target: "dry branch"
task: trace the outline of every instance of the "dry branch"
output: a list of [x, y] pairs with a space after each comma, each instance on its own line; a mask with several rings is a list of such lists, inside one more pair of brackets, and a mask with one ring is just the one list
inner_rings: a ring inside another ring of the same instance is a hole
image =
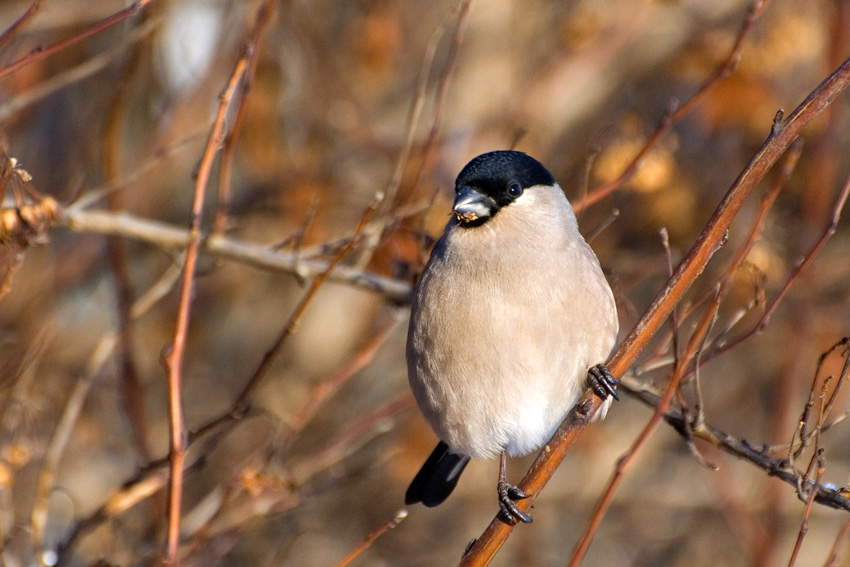
[[687, 100], [679, 106], [672, 102], [665, 112], [656, 129], [633, 158], [616, 178], [595, 188], [573, 203], [575, 209], [579, 211], [599, 201], [611, 193], [634, 176], [640, 169], [644, 160], [656, 143], [674, 126], [684, 118], [705, 99], [711, 90], [721, 81], [732, 73], [737, 68], [744, 42], [755, 22], [761, 15], [771, 0], [754, 0], [745, 19], [728, 56], [711, 77]]
[[201, 224], [204, 198], [213, 163], [224, 129], [225, 115], [234, 92], [244, 74], [250, 52], [244, 51], [238, 59], [227, 86], [220, 96], [220, 103], [198, 171], [194, 193], [187, 246], [173, 343], [165, 361], [167, 373], [170, 438], [169, 460], [170, 464], [168, 523], [166, 548], [167, 566], [179, 567], [179, 555], [180, 523], [184, 467], [183, 463], [187, 445], [184, 424], [182, 402], [182, 366], [188, 329], [195, 270], [199, 253], [201, 236]]
[[46, 48], [40, 48], [32, 51], [19, 59], [4, 67], [0, 68], [0, 80], [26, 66], [42, 60], [62, 51], [73, 45], [100, 33], [109, 28], [122, 22], [138, 13], [153, 0], [137, 0], [126, 8], [112, 15], [84, 31], [59, 42]]
[[256, 70], [260, 45], [277, 4], [277, 0], [264, 0], [257, 12], [249, 44], [251, 54], [242, 84], [241, 92], [232, 126], [224, 139], [219, 176], [217, 207], [213, 219], [213, 234], [223, 234], [226, 228], [227, 220], [230, 210], [232, 191], [231, 185], [236, 145], [245, 117], [247, 107], [246, 103]]
[[[753, 445], [747, 441], [729, 434], [707, 423], [706, 422], [692, 431], [693, 436], [709, 443], [740, 459], [750, 462], [766, 472], [770, 476], [778, 478], [790, 485], [796, 487], [800, 478], [787, 459], [778, 459], [769, 454], [770, 447]], [[818, 485], [816, 489], [815, 502], [833, 508], [850, 512], [850, 501], [845, 492], [839, 489]], [[658, 394], [650, 391], [642, 384], [626, 376], [621, 384], [624, 388], [650, 407], [657, 407], [660, 398]], [[685, 417], [678, 408], [670, 408], [663, 418], [675, 429], [684, 435], [686, 431]]]
[[[180, 251], [185, 248], [189, 234], [186, 230], [157, 221], [140, 219], [126, 213], [114, 214], [102, 211], [90, 211], [70, 206], [65, 212], [65, 224], [72, 230], [102, 234], [112, 234], [154, 245], [168, 251]], [[330, 263], [325, 261], [300, 258], [298, 254], [274, 250], [269, 247], [245, 242], [224, 236], [211, 236], [201, 241], [200, 251], [222, 259], [231, 260], [264, 269], [295, 274], [304, 279], [313, 278], [325, 271]], [[376, 292], [396, 303], [409, 303], [411, 288], [409, 283], [356, 269], [343, 265], [338, 265], [328, 275], [328, 281], [348, 284]]]
[[33, 0], [27, 10], [8, 28], [0, 35], [0, 49], [8, 43], [27, 21], [35, 15], [39, 8], [40, 0]]

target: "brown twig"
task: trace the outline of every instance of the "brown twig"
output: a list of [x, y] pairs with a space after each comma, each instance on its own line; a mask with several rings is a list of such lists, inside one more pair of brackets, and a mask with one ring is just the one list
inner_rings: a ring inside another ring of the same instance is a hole
[[[147, 159], [139, 165], [128, 171], [119, 178], [93, 188], [78, 196], [67, 205], [62, 211], [66, 224], [70, 217], [76, 217], [78, 212], [84, 212], [97, 203], [103, 200], [111, 193], [125, 190], [131, 185], [162, 166], [162, 162], [183, 152], [194, 148], [194, 144], [207, 139], [209, 134], [209, 127], [205, 126], [166, 146], [155, 149]], [[189, 233], [185, 233], [183, 239], [184, 246]], [[185, 231], [184, 227], [178, 230]]]
[[0, 80], [26, 66], [47, 58], [71, 46], [97, 34], [123, 21], [136, 14], [154, 0], [136, 0], [131, 5], [99, 22], [93, 26], [75, 35], [46, 48], [38, 48], [8, 65], [0, 69]]
[[[767, 307], [759, 320], [746, 332], [730, 341], [718, 345], [706, 353], [701, 362], [703, 364], [732, 349], [749, 338], [763, 331], [772, 316], [793, 285], [806, 270], [826, 243], [836, 231], [841, 214], [850, 194], [850, 175], [846, 181], [838, 196], [829, 221], [818, 239], [809, 250], [802, 260], [796, 266], [780, 290]], [[842, 68], [848, 66], [846, 61]]]
[[354, 421], [348, 424], [322, 446], [311, 453], [303, 459], [292, 465], [290, 472], [295, 486], [303, 486], [307, 480], [314, 477], [318, 471], [325, 470], [339, 462], [346, 456], [355, 452], [363, 440], [365, 435], [374, 430], [376, 424], [392, 417], [403, 411], [414, 407], [415, 401], [410, 390], [405, 390], [383, 404], [366, 412]]
[[[723, 240], [729, 226], [746, 199], [761, 179], [809, 122], [831, 104], [850, 83], [850, 58], [824, 80], [784, 121], [781, 112], [777, 114], [771, 133], [729, 190], [709, 220], [695, 243], [676, 271], [611, 359], [607, 367], [615, 377], [622, 377], [683, 295], [703, 270], [713, 253]], [[533, 496], [518, 503], [520, 510], [527, 510], [534, 498], [549, 480], [587, 423], [589, 417], [603, 403], [588, 390], [583, 395], [536, 460], [529, 472], [520, 484], [520, 489]], [[463, 557], [461, 564], [468, 567], [487, 565], [514, 528], [495, 518], [490, 525]]]
[[[147, 425], [143, 391], [136, 368], [136, 355], [134, 347], [134, 333], [131, 314], [134, 292], [130, 277], [130, 270], [124, 240], [117, 236], [106, 236], [107, 258], [114, 277], [115, 306], [119, 343], [117, 354], [122, 406], [131, 430], [135, 447], [144, 461], [151, 459], [147, 445]], [[109, 182], [120, 177], [123, 170], [121, 159], [124, 138], [132, 84], [141, 59], [140, 44], [134, 43], [115, 86], [102, 143], [103, 171], [105, 180]], [[112, 192], [107, 195], [106, 206], [111, 212], [121, 212], [125, 207], [123, 192]]]
[[850, 531], [850, 518], [844, 522], [837, 535], [834, 541], [828, 558], [823, 567], [835, 567], [838, 563], [841, 549], [847, 536]]
[[[682, 310], [682, 320], [687, 320], [702, 305], [720, 293], [721, 298], [725, 298], [731, 286], [734, 277], [744, 264], [751, 250], [761, 238], [767, 216], [779, 193], [789, 180], [798, 162], [802, 152], [802, 141], [798, 138], [791, 146], [786, 154], [779, 174], [770, 188], [762, 198], [748, 236], [738, 250], [735, 256], [721, 277], [719, 290], [713, 289], [708, 291], [700, 298]], [[651, 366], [655, 365], [658, 359], [667, 349], [673, 335], [671, 330], [660, 341], [654, 352], [636, 373], [641, 375]], [[699, 354], [701, 361], [703, 353]]]
[[341, 561], [335, 567], [346, 567], [374, 543], [374, 541], [390, 530], [396, 527], [407, 517], [408, 513], [406, 509], [401, 509], [396, 513], [395, 517], [371, 533], [353, 550]]
[[179, 567], [179, 545], [183, 474], [183, 464], [187, 444], [184, 426], [182, 403], [182, 366], [188, 328], [195, 269], [200, 248], [200, 230], [204, 198], [213, 163], [224, 129], [224, 118], [234, 92], [244, 74], [250, 53], [244, 50], [237, 62], [226, 87], [219, 97], [219, 106], [198, 171], [195, 186], [183, 278], [181, 283], [177, 317], [173, 342], [169, 353], [165, 356], [168, 390], [170, 438], [170, 475], [168, 501], [168, 516], [166, 549], [167, 565], [171, 567]]
[[11, 290], [13, 281], [17, 273], [23, 264], [24, 256], [24, 251], [19, 248], [21, 247], [15, 247], [10, 253], [11, 259], [7, 264], [5, 272], [0, 280], [0, 301], [2, 301]]
[[78, 64], [63, 71], [44, 79], [11, 97], [0, 104], [0, 121], [10, 120], [20, 112], [70, 85], [90, 77], [103, 70], [111, 64], [125, 52], [127, 48], [150, 36], [157, 27], [158, 21], [154, 19], [145, 22], [124, 35], [121, 42], [110, 48], [98, 53]]
[[212, 234], [223, 234], [226, 228], [227, 220], [230, 210], [232, 195], [231, 185], [236, 143], [244, 121], [247, 107], [246, 103], [256, 70], [260, 45], [273, 13], [277, 5], [277, 0], [264, 0], [258, 9], [249, 44], [250, 52], [257, 55], [249, 58], [248, 65], [241, 87], [241, 93], [232, 125], [224, 140], [220, 164], [218, 190], [218, 200], [213, 219]]
[[432, 34], [426, 47], [414, 90], [414, 97], [407, 116], [404, 143], [395, 164], [392, 176], [384, 192], [383, 201], [389, 204], [393, 203], [400, 185], [414, 142], [417, 128], [425, 103], [429, 77], [434, 58], [441, 39], [451, 22], [460, 10], [462, 5], [458, 4], [445, 17]]
[[362, 214], [352, 237], [339, 253], [327, 266], [325, 270], [314, 278], [310, 286], [295, 309], [273, 345], [265, 353], [255, 371], [233, 403], [229, 414], [236, 415], [242, 412], [250, 394], [265, 375], [271, 363], [288, 337], [295, 332], [302, 319], [307, 308], [317, 292], [331, 273], [353, 249], [360, 235], [377, 207], [377, 201], [374, 201]]
[[[787, 458], [792, 465], [803, 453], [808, 448], [811, 437], [808, 430], [812, 410], [815, 406], [816, 392], [819, 382], [824, 388], [827, 378], [821, 378], [821, 373], [825, 361], [829, 354], [838, 348], [846, 344], [846, 339], [834, 345], [820, 356], [818, 360], [809, 391], [808, 399], [803, 409], [796, 428], [788, 445]], [[823, 424], [822, 418], [824, 401], [823, 395], [819, 397], [821, 404], [821, 411], [815, 429], [817, 434]]]
[[[814, 500], [817, 491], [813, 487], [810, 491], [806, 503], [805, 509], [796, 541], [789, 562], [789, 567], [793, 567], [795, 564], [804, 539], [808, 531], [809, 525], [808, 521]], [[814, 482], [814, 486], [818, 486], [825, 469], [825, 461], [823, 457], [823, 450], [819, 449], [817, 454], [812, 460], [817, 462], [817, 467]]]
[[272, 346], [266, 351], [254, 372], [228, 410], [197, 428], [190, 434], [190, 441], [200, 437], [226, 423], [234, 423], [240, 420], [249, 408], [247, 399], [265, 375], [272, 362], [287, 338], [295, 332], [307, 308], [319, 289], [331, 274], [354, 248], [369, 219], [376, 210], [378, 205], [378, 200], [372, 202], [362, 214], [353, 235], [332, 261], [313, 280], [310, 286], [293, 312]]
[[4, 47], [27, 21], [35, 15], [39, 8], [40, 0], [33, 0], [27, 10], [8, 28], [0, 35], [0, 50]]
[[355, 356], [325, 379], [315, 385], [312, 389], [309, 397], [289, 424], [288, 436], [292, 438], [300, 432], [305, 424], [314, 414], [318, 406], [341, 387], [352, 376], [368, 365], [396, 327], [408, 315], [400, 309], [396, 309], [382, 327], [367, 340]]
[[[842, 170], [844, 152], [841, 146], [846, 131], [842, 126], [845, 122], [845, 105], [832, 105], [822, 121], [823, 128], [812, 145], [812, 153], [809, 157], [809, 165], [806, 177], [806, 198], [801, 202], [804, 230], [808, 231], [809, 227], [818, 225], [827, 214], [830, 193]], [[834, 0], [831, 4], [831, 27], [829, 31], [828, 46], [824, 51], [824, 62], [827, 69], [837, 66], [850, 49], [850, 3], [844, 0]]]
[[739, 64], [741, 51], [745, 40], [755, 22], [760, 16], [771, 0], [755, 0], [750, 7], [730, 53], [719, 68], [715, 72], [693, 95], [680, 106], [673, 104], [669, 106], [656, 129], [629, 164], [623, 170], [618, 177], [593, 189], [580, 199], [573, 203], [574, 210], [578, 211], [595, 203], [604, 198], [634, 176], [641, 167], [645, 158], [658, 141], [674, 126], [686, 116], [704, 100], [713, 87], [733, 72]]
[[472, 0], [461, 0], [458, 16], [458, 22], [445, 66], [438, 85], [431, 127], [423, 149], [423, 156], [417, 178], [412, 190], [416, 188], [429, 161], [440, 125], [443, 109], [459, 54], [464, 38], [472, 7]]
[[56, 332], [54, 325], [47, 323], [30, 343], [8, 386], [10, 390], [2, 399], [0, 406], [0, 465], [3, 475], [3, 480], [0, 485], [0, 547], [5, 547], [5, 543], [12, 537], [15, 529], [15, 503], [14, 496], [15, 478], [14, 467], [10, 461], [11, 448], [24, 430], [26, 430], [30, 410], [33, 384], [38, 376], [38, 369], [54, 339]]
[[423, 148], [422, 157], [414, 182], [410, 189], [409, 194], [413, 194], [420, 183], [429, 164], [439, 128], [444, 105], [450, 83], [464, 37], [469, 18], [473, 0], [461, 0], [458, 17], [458, 22], [444, 69], [439, 82], [430, 129]]
[[572, 567], [577, 567], [582, 561], [605, 514], [610, 506], [616, 491], [636, 457], [660, 424], [672, 401], [674, 396], [679, 389], [680, 382], [688, 365], [697, 353], [716, 316], [720, 304], [718, 296], [711, 308], [707, 311], [699, 325], [694, 331], [681, 357], [678, 361], [668, 384], [652, 416], [626, 453], [618, 460], [615, 472], [605, 492], [599, 501], [586, 530], [577, 546], [572, 558], [568, 565]]
[[[84, 374], [76, 382], [69, 395], [47, 447], [41, 469], [38, 476], [35, 496], [30, 519], [33, 545], [37, 556], [41, 556], [44, 544], [44, 533], [47, 522], [49, 497], [54, 488], [55, 480], [61, 458], [71, 437], [71, 433], [82, 411], [85, 402], [91, 389], [118, 343], [118, 339], [115, 333], [108, 333], [100, 339], [87, 362]], [[181, 271], [176, 264], [169, 267], [151, 287], [133, 303], [130, 315], [135, 320], [147, 313], [153, 306], [170, 292], [180, 276]]]
[[[414, 194], [422, 179], [430, 161], [440, 124], [445, 102], [470, 15], [472, 0], [461, 0], [457, 8], [457, 24], [444, 68], [440, 77], [429, 132], [423, 147], [422, 156], [414, 181], [401, 205], [405, 205]], [[424, 103], [428, 74], [439, 40], [454, 13], [453, 11], [437, 29], [428, 45], [418, 79], [416, 94], [408, 117], [406, 141], [396, 163], [395, 169], [386, 191], [379, 192], [377, 196], [382, 210], [386, 210], [393, 205], [412, 146], [416, 128]], [[379, 229], [374, 232], [364, 249], [364, 253], [356, 264], [360, 267], [367, 265], [390, 221], [389, 215], [383, 215], [379, 222]]]

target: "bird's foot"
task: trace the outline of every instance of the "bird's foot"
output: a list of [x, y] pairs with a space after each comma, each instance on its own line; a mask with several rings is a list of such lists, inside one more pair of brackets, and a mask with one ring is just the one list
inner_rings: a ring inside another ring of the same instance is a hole
[[604, 364], [598, 364], [588, 369], [587, 378], [588, 385], [599, 398], [605, 400], [610, 396], [616, 400], [620, 400], [617, 393], [617, 387], [621, 382], [614, 378], [609, 372], [607, 368]]
[[522, 512], [516, 505], [516, 501], [530, 497], [518, 487], [509, 483], [504, 480], [500, 480], [497, 487], [500, 509], [500, 517], [506, 523], [513, 526], [520, 522], [527, 523], [531, 523], [533, 520], [531, 516]]

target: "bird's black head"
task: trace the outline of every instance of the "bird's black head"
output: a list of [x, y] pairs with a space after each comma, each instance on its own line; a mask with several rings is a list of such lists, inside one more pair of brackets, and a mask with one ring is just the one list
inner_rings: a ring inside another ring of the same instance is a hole
[[455, 187], [456, 194], [453, 211], [461, 226], [474, 227], [483, 224], [503, 208], [513, 202], [529, 188], [538, 185], [555, 185], [555, 179], [541, 163], [524, 153], [516, 151], [495, 151], [480, 155], [469, 162], [458, 175]]

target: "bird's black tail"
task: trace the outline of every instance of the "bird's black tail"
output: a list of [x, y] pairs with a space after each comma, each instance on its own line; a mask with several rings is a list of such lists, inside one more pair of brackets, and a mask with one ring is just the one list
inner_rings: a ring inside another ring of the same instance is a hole
[[470, 458], [453, 452], [445, 443], [441, 441], [424, 464], [413, 480], [405, 495], [405, 505], [421, 502], [428, 507], [434, 507], [445, 501], [454, 489], [462, 472], [468, 463]]

